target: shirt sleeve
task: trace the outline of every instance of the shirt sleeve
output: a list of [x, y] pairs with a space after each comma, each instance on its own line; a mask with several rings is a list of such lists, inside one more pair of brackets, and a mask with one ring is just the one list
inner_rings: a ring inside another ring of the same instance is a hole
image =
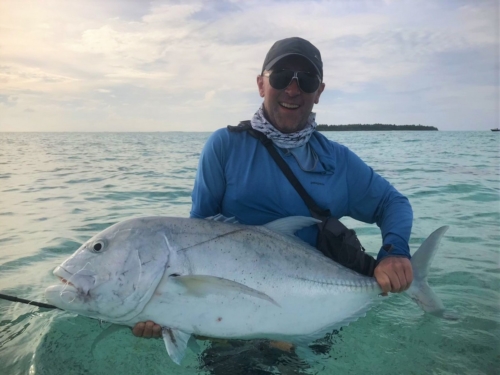
[[347, 154], [347, 166], [348, 204], [349, 216], [357, 220], [370, 223], [376, 223], [381, 229], [383, 243], [378, 254], [377, 262], [388, 256], [403, 256], [410, 259], [409, 241], [413, 219], [413, 212], [408, 199], [397, 191], [389, 182], [375, 172], [350, 150], [346, 150]]
[[200, 156], [199, 162], [192, 194], [192, 207], [190, 213], [190, 217], [195, 218], [203, 218], [215, 215], [221, 212], [221, 208], [222, 200], [224, 196], [226, 183], [224, 173], [224, 157], [223, 142], [221, 131], [217, 131], [210, 136], [205, 145]]

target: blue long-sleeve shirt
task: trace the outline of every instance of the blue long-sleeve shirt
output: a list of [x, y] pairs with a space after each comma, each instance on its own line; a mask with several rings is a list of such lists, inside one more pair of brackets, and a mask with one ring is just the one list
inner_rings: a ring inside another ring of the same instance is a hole
[[[261, 225], [277, 219], [289, 216], [310, 216], [307, 206], [261, 143], [246, 132], [231, 132], [224, 128], [213, 133], [206, 143], [202, 152], [192, 194], [192, 202], [191, 217], [202, 218], [219, 214], [229, 217], [235, 217], [240, 223], [252, 225]], [[389, 255], [402, 255], [410, 258], [408, 243], [412, 227], [413, 213], [408, 199], [402, 195], [386, 180], [376, 173], [355, 154], [346, 147], [328, 139], [318, 132], [314, 132], [308, 144], [319, 158], [313, 171], [305, 172], [298, 164], [294, 156], [277, 148], [297, 178], [317, 204], [324, 209], [328, 208], [334, 217], [339, 218], [346, 216], [368, 223], [375, 223], [382, 229], [382, 245], [393, 245], [390, 254], [381, 247], [377, 260]], [[315, 247], [318, 230], [316, 225], [299, 230], [295, 235]]]

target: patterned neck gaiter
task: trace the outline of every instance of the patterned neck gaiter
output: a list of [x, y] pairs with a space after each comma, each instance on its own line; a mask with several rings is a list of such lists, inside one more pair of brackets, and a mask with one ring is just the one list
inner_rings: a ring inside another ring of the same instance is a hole
[[278, 147], [287, 149], [294, 148], [304, 145], [308, 142], [317, 125], [315, 121], [315, 113], [311, 112], [306, 125], [304, 129], [297, 132], [285, 134], [276, 129], [264, 116], [263, 105], [260, 107], [251, 120], [251, 124], [252, 128], [263, 133], [277, 145]]

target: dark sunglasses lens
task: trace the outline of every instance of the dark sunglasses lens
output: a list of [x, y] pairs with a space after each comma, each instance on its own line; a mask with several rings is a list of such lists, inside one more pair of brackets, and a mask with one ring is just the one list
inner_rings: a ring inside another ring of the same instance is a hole
[[315, 75], [310, 73], [302, 72], [298, 72], [299, 85], [302, 91], [306, 93], [311, 93], [315, 92], [318, 88], [320, 83], [319, 78]]
[[[269, 77], [269, 81], [271, 85], [274, 89], [281, 90], [286, 88], [290, 84], [292, 79], [294, 76], [294, 72], [287, 70], [278, 70], [271, 73]], [[319, 78], [315, 75], [310, 73], [304, 72], [298, 72], [297, 76], [299, 81], [299, 86], [301, 90], [307, 93], [311, 93], [315, 92], [318, 88], [320, 83]]]
[[277, 70], [279, 71], [274, 71], [270, 74], [269, 78], [269, 82], [274, 89], [281, 90], [286, 88], [289, 84], [294, 75], [294, 71], [281, 70]]

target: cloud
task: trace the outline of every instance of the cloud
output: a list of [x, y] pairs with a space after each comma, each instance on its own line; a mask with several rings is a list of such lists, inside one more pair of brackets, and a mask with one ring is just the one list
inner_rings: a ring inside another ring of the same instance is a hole
[[4, 95], [0, 95], [0, 106], [5, 105], [3, 106], [11, 107], [15, 106], [17, 102], [17, 97], [10, 96]]
[[[251, 1], [156, 1], [151, 3], [113, 0], [102, 2], [94, 0], [76, 2], [54, 1], [48, 6], [37, 1], [20, 2], [4, 0], [0, 6], [0, 49], [2, 56], [0, 71], [0, 130], [212, 130], [251, 116], [260, 103], [255, 81], [265, 54], [275, 40], [291, 36], [302, 36], [316, 44], [322, 53], [327, 87], [316, 109], [320, 123], [390, 122], [423, 123], [446, 129], [471, 129], [480, 117], [485, 129], [498, 125], [498, 4], [493, 1], [471, 2], [453, 1], [310, 1]], [[15, 105], [7, 105], [4, 98], [17, 97]]]
[[215, 90], [211, 90], [207, 92], [206, 91], [204, 98], [204, 100], [208, 102], [212, 100], [214, 97], [216, 93], [216, 91]]

